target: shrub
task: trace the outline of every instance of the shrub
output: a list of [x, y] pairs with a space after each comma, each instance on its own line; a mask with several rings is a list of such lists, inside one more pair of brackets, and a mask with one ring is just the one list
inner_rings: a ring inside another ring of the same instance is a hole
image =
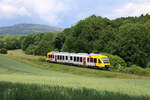
[[107, 56], [108, 56], [108, 57], [110, 61], [112, 71], [113, 70], [119, 70], [117, 71], [123, 70], [121, 69], [127, 66], [127, 65], [125, 61], [120, 57], [119, 56], [106, 53], [100, 53]]
[[131, 65], [131, 66], [123, 69], [123, 72], [126, 72], [134, 74], [150, 74], [150, 69], [148, 68], [145, 69], [140, 67], [140, 66], [135, 65]]
[[150, 68], [150, 62], [149, 62], [146, 67], [149, 68]]
[[7, 54], [7, 49], [3, 48], [0, 49], [0, 54]]
[[35, 48], [37, 47], [33, 45], [29, 45], [29, 46], [25, 51], [26, 54], [33, 55], [35, 52]]

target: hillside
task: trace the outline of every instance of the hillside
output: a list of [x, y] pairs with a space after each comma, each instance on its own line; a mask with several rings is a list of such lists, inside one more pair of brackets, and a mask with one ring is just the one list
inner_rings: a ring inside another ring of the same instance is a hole
[[[7, 84], [1, 82], [5, 81], [3, 82], [9, 82], [18, 83], [22, 84], [26, 83], [26, 89], [29, 89], [30, 85], [29, 84], [47, 85], [50, 86], [58, 86], [57, 91], [59, 87], [64, 87], [64, 89], [71, 88], [72, 92], [73, 88], [80, 89], [86, 88], [92, 90], [90, 89], [94, 89], [98, 91], [102, 91], [99, 93], [101, 93], [99, 97], [103, 96], [103, 94], [107, 94], [104, 98], [111, 96], [110, 99], [101, 99], [104, 100], [121, 100], [118, 98], [123, 98], [127, 97], [128, 99], [125, 100], [148, 100], [150, 95], [149, 82], [150, 82], [149, 77], [137, 76], [126, 74], [121, 73], [104, 71], [92, 69], [77, 67], [70, 66], [58, 64], [52, 64], [44, 62], [39, 61], [40, 56], [25, 55], [22, 51], [18, 50], [14, 51], [9, 51], [8, 55], [4, 56], [0, 54], [0, 88], [2, 88], [1, 84]], [[43, 97], [45, 96], [41, 93], [43, 92], [37, 92], [42, 94], [40, 95]], [[20, 88], [17, 84], [15, 85], [18, 87], [14, 87], [19, 89]], [[25, 97], [25, 95], [23, 95], [23, 91], [20, 92], [22, 92], [21, 96]], [[69, 90], [64, 90], [68, 93], [71, 93], [67, 91]], [[37, 85], [32, 85], [33, 88]], [[62, 91], [62, 89], [61, 88], [58, 92]], [[10, 89], [12, 85], [10, 83]], [[31, 92], [32, 94], [33, 92], [34, 88]], [[46, 100], [44, 99], [38, 99], [41, 100]], [[25, 87], [23, 86], [25, 85], [21, 86], [21, 87]], [[73, 94], [76, 93], [74, 91]], [[108, 96], [108, 92], [110, 95]], [[18, 93], [20, 93], [19, 90]], [[142, 99], [137, 99], [140, 98]], [[11, 99], [14, 100], [16, 99]], [[93, 99], [88, 99], [91, 100]]]
[[33, 24], [16, 24], [16, 25], [5, 27], [0, 27], [0, 34], [23, 34], [34, 33], [38, 33], [41, 32], [39, 33], [48, 32], [59, 32], [63, 30], [63, 29], [55, 27], [43, 25]]

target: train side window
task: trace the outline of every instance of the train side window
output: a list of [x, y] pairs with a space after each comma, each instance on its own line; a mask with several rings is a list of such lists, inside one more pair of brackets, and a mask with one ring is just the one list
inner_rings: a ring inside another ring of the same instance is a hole
[[100, 59], [98, 59], [98, 62], [101, 63]]
[[82, 62], [82, 57], [80, 57], [80, 62]]
[[66, 56], [66, 60], [68, 60], [68, 56]]
[[62, 60], [62, 56], [60, 56], [60, 60]]
[[72, 60], [72, 56], [70, 56], [70, 60]]
[[90, 58], [90, 62], [93, 62], [93, 58]]
[[76, 62], [76, 57], [74, 57], [74, 62]]
[[87, 62], [89, 62], [89, 58], [87, 58]]
[[64, 57], [63, 55], [63, 59], [64, 61]]
[[79, 62], [79, 57], [77, 57], [77, 62]]
[[97, 59], [95, 57], [94, 59], [94, 63], [97, 63]]

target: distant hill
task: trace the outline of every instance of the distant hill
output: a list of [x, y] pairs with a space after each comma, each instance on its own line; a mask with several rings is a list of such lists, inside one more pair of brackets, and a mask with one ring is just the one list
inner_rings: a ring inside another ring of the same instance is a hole
[[63, 31], [63, 29], [55, 27], [45, 25], [33, 24], [16, 24], [16, 25], [5, 27], [0, 27], [0, 34], [23, 34], [36, 33], [51, 32], [59, 32]]

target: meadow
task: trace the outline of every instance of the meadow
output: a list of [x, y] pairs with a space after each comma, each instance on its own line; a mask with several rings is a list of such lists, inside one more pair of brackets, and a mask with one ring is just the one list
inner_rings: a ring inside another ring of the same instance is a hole
[[53, 100], [57, 100], [61, 98], [63, 99], [61, 100], [67, 100], [86, 99], [93, 100], [93, 98], [99, 100], [121, 100], [119, 99], [126, 100], [149, 100], [150, 98], [150, 77], [148, 76], [141, 76], [132, 74], [128, 74], [116, 72], [112, 72], [100, 70], [92, 69], [85, 68], [72, 66], [59, 64], [49, 63], [42, 61], [43, 57], [37, 56], [32, 56], [26, 55], [20, 50], [16, 50], [14, 51], [9, 51], [7, 55], [0, 55], [0, 100], [35, 100], [36, 97], [37, 99], [36, 100], [50, 100], [51, 97]]

